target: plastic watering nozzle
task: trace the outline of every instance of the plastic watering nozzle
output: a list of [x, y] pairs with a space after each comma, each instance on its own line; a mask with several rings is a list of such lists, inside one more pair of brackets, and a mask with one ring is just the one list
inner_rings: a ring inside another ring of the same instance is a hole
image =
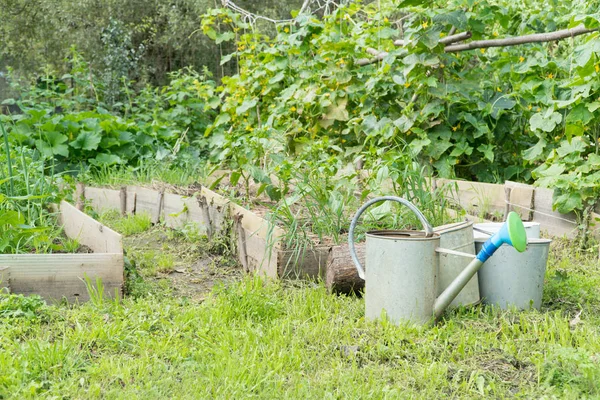
[[497, 249], [504, 243], [511, 245], [519, 252], [525, 251], [527, 244], [527, 240], [525, 228], [518, 214], [514, 211], [509, 213], [506, 221], [503, 225], [500, 230], [484, 243], [481, 250], [476, 257], [482, 262], [485, 262], [488, 258], [492, 256]]

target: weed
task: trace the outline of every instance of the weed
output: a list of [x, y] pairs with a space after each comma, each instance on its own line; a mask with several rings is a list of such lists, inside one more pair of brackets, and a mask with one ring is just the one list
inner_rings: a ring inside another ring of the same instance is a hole
[[136, 235], [147, 231], [151, 228], [152, 224], [151, 216], [147, 213], [143, 212], [132, 215], [128, 215], [123, 218], [118, 210], [105, 210], [98, 217], [99, 222], [104, 224], [118, 232], [126, 236]]

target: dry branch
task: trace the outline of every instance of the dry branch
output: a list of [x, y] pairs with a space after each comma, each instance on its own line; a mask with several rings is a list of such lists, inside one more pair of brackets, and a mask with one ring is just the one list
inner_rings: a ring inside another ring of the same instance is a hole
[[449, 46], [445, 47], [445, 52], [457, 52], [481, 48], [498, 47], [512, 46], [531, 43], [555, 41], [588, 33], [598, 30], [596, 29], [589, 29], [582, 25], [581, 25], [574, 28], [561, 30], [553, 32], [527, 35], [508, 38], [475, 41], [468, 43]]
[[[371, 48], [367, 48], [366, 52], [374, 56], [373, 58], [364, 58], [356, 60], [356, 65], [362, 66], [371, 64], [380, 61], [386, 57], [390, 53], [383, 51], [379, 51], [375, 49]], [[468, 39], [472, 36], [471, 32], [466, 31], [455, 35], [450, 35], [441, 39], [440, 39], [439, 43], [446, 45]], [[405, 42], [402, 40], [396, 40], [394, 43], [395, 46], [404, 46]]]
[[[463, 32], [456, 34], [450, 35], [440, 39], [438, 43], [445, 44], [445, 45], [458, 42], [471, 38], [472, 34], [470, 31], [465, 31], [467, 32]], [[394, 41], [394, 45], [400, 47], [406, 45], [405, 41], [400, 39], [401, 40], [398, 40]]]

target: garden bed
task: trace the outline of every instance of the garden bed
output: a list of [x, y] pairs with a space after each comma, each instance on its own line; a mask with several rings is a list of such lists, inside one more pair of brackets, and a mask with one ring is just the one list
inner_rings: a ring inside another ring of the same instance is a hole
[[80, 244], [92, 250], [94, 253], [56, 254], [0, 254], [0, 278], [2, 287], [13, 293], [28, 295], [37, 294], [51, 302], [58, 302], [64, 299], [70, 302], [89, 300], [88, 285], [98, 290], [103, 289], [104, 295], [108, 297], [121, 296], [123, 281], [123, 252], [121, 235], [108, 228], [63, 200], [59, 206], [59, 222], [68, 238], [77, 240]]
[[[273, 278], [325, 278], [328, 261], [334, 242], [319, 243], [315, 238], [311, 246], [290, 247], [285, 245], [286, 231], [265, 218], [264, 207], [254, 212], [203, 186], [186, 190], [168, 187], [150, 188], [135, 186], [125, 186], [119, 189], [87, 187], [83, 190], [83, 196], [97, 212], [108, 209], [119, 209], [123, 214], [145, 212], [151, 214], [153, 223], [163, 220], [167, 227], [180, 228], [193, 223], [198, 232], [210, 238], [216, 237], [225, 238], [235, 250], [236, 257], [245, 271], [256, 271]], [[539, 222], [543, 231], [552, 236], [575, 237], [578, 225], [574, 214], [561, 214], [552, 210], [552, 190], [507, 181], [504, 185], [439, 179], [435, 185], [451, 185], [450, 195], [456, 204], [467, 211], [467, 217], [481, 222], [489, 219], [502, 220], [508, 211], [517, 211], [524, 221]], [[592, 227], [592, 233], [600, 233], [599, 227]], [[169, 192], [175, 191], [186, 195]], [[595, 213], [594, 218], [600, 217]]]

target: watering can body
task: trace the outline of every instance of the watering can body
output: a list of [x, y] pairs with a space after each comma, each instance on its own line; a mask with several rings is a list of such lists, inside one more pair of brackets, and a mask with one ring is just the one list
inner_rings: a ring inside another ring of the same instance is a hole
[[[352, 257], [360, 277], [365, 279], [365, 288], [366, 318], [376, 319], [385, 314], [392, 322], [409, 321], [423, 324], [431, 321], [440, 316], [462, 290], [472, 279], [483, 264], [502, 244], [509, 244], [520, 252], [525, 251], [527, 240], [522, 221], [516, 213], [510, 213], [502, 229], [482, 245], [481, 250], [465, 268], [438, 294], [439, 284], [439, 255], [440, 235], [434, 232], [431, 226], [421, 212], [413, 204], [402, 198], [390, 196], [370, 200], [358, 210], [350, 225], [348, 240]], [[354, 231], [359, 218], [366, 209], [373, 204], [386, 200], [399, 202], [412, 210], [423, 224], [424, 231], [375, 231], [367, 233], [365, 258], [367, 267], [366, 272], [357, 257], [354, 244]]]
[[437, 296], [438, 284], [439, 257], [435, 250], [440, 244], [440, 237], [437, 233], [429, 237], [414, 231], [374, 231], [366, 234], [366, 253], [367, 267], [365, 273], [365, 288], [366, 318], [371, 319], [377, 319], [381, 317], [384, 309], [387, 318], [396, 323], [407, 320], [424, 324], [432, 319], [433, 306]]

